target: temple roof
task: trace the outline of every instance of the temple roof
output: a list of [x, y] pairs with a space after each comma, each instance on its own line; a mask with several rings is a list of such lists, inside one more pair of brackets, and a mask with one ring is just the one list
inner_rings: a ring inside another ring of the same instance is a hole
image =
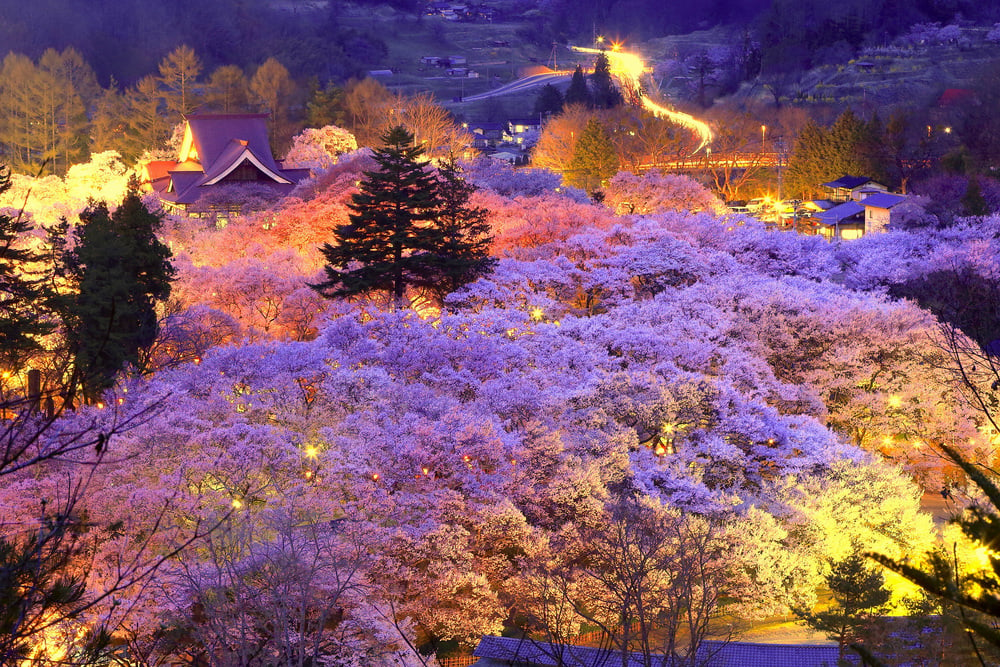
[[263, 177], [256, 181], [283, 191], [290, 191], [296, 182], [309, 173], [299, 169], [284, 170], [272, 155], [268, 137], [267, 114], [193, 114], [186, 117], [185, 133], [176, 162], [167, 165], [157, 164], [155, 171], [162, 172], [165, 165], [171, 182], [168, 187], [156, 187], [164, 200], [180, 204], [193, 204], [205, 192], [204, 188], [223, 183], [227, 176], [244, 164], [252, 165]]

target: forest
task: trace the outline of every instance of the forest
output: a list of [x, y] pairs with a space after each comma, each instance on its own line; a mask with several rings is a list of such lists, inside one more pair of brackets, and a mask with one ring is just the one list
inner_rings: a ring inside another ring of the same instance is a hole
[[[8, 167], [0, 176], [0, 609], [0, 663], [15, 665], [464, 665], [481, 636], [500, 635], [565, 647], [585, 641], [672, 667], [700, 665], [705, 640], [734, 641], [765, 625], [800, 619], [848, 654], [887, 664], [997, 664], [997, 459], [1000, 319], [1000, 188], [992, 106], [995, 71], [984, 70], [965, 102], [945, 110], [806, 107], [777, 92], [742, 108], [718, 103], [698, 112], [714, 127], [713, 162], [683, 174], [648, 167], [687, 159], [698, 143], [688, 130], [629, 106], [601, 62], [558, 97], [531, 148], [532, 165], [517, 167], [466, 151], [471, 132], [428, 93], [396, 90], [356, 73], [331, 31], [343, 6], [275, 6], [261, 2], [76, 4], [44, 0], [1, 26], [12, 49], [0, 69], [0, 143]], [[264, 112], [275, 156], [310, 172], [284, 197], [256, 184], [224, 184], [185, 211], [169, 210], [141, 178], [148, 163], [176, 157], [186, 115], [196, 112]], [[912, 196], [888, 230], [841, 243], [730, 211], [725, 201], [778, 188], [804, 198], [843, 173], [867, 173]], [[989, 7], [957, 2], [851, 4], [842, 39], [863, 42], [887, 12], [915, 21], [951, 20], [957, 12], [992, 21]], [[593, 3], [574, 14], [557, 2], [541, 5], [546, 31], [588, 31], [579, 20], [637, 20], [654, 10]], [[674, 15], [656, 30], [688, 29], [721, 12], [767, 22], [783, 5], [717, 2]], [[163, 26], [143, 47], [112, 46], [93, 37], [107, 26]], [[74, 26], [75, 41], [40, 43], [36, 26], [56, 15]], [[742, 74], [767, 79], [768, 47], [764, 40], [761, 72]], [[773, 134], [787, 139], [787, 163], [779, 154]]]
[[[359, 183], [374, 167], [369, 150], [346, 154], [282, 201], [225, 225], [173, 216], [162, 220], [159, 237], [171, 250], [174, 275], [155, 341], [107, 391], [50, 422], [14, 419], [7, 443], [37, 434], [22, 452], [34, 465], [5, 459], [2, 509], [6, 538], [47, 533], [52, 578], [68, 543], [83, 590], [72, 600], [35, 599], [35, 626], [21, 626], [14, 645], [48, 661], [93, 652], [96, 628], [106, 633], [97, 662], [156, 664], [168, 659], [216, 664], [296, 664], [312, 655], [336, 662], [427, 664], [434, 654], [474, 646], [480, 635], [513, 630], [566, 641], [583, 630], [614, 627], [622, 611], [611, 572], [617, 526], [660, 536], [649, 586], [682, 577], [687, 590], [636, 611], [674, 626], [676, 642], [709, 635], [708, 618], [719, 612], [746, 621], [813, 607], [832, 566], [867, 551], [915, 563], [936, 548], [956, 549], [967, 577], [987, 565], [974, 542], [950, 525], [938, 531], [921, 506], [922, 494], [948, 487], [957, 499], [977, 494], [960, 469], [942, 454], [942, 444], [983, 465], [994, 459], [994, 431], [956, 372], [974, 367], [975, 395], [992, 397], [989, 359], [977, 343], [996, 336], [967, 324], [997, 302], [995, 288], [957, 314], [917, 306], [995, 278], [997, 218], [959, 218], [951, 226], [902, 229], [837, 246], [814, 237], [771, 230], [749, 217], [689, 211], [713, 202], [713, 194], [686, 176], [617, 176], [609, 185], [609, 202], [597, 203], [550, 172], [473, 161], [462, 168], [493, 234], [494, 270], [433, 305], [390, 309], [382, 298], [327, 299], [306, 285], [319, 282], [331, 228], [346, 221]], [[54, 331], [43, 349], [26, 350], [16, 363], [42, 370], [46, 388], [58, 385], [67, 361]], [[899, 577], [890, 578], [893, 610], [935, 603]], [[3, 385], [9, 402], [24, 394], [23, 375], [7, 374]], [[125, 191], [125, 174], [105, 171], [94, 179]], [[616, 215], [614, 200], [634, 201], [641, 214]], [[44, 529], [64, 504], [69, 524]], [[703, 600], [702, 616], [686, 621], [693, 601]], [[896, 650], [935, 653], [940, 644]], [[693, 571], [692, 552], [705, 562]]]

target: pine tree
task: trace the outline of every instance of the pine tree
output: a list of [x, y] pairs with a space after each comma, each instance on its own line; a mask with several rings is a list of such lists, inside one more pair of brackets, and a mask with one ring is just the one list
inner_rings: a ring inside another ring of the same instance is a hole
[[973, 175], [969, 178], [966, 190], [961, 199], [964, 214], [968, 216], [984, 216], [989, 214], [989, 207], [987, 202], [982, 194], [980, 185], [977, 176]]
[[159, 65], [160, 78], [165, 90], [164, 98], [171, 123], [181, 122], [183, 117], [192, 112], [198, 105], [195, 93], [195, 86], [196, 80], [202, 70], [202, 65], [193, 49], [185, 45], [181, 45], [165, 57]]
[[325, 296], [332, 298], [347, 298], [378, 291], [390, 293], [394, 307], [402, 307], [408, 286], [427, 282], [429, 275], [427, 263], [421, 253], [434, 246], [435, 232], [431, 226], [442, 203], [435, 175], [419, 158], [424, 154], [422, 148], [413, 144], [413, 135], [402, 126], [397, 126], [382, 136], [384, 146], [374, 151], [373, 158], [379, 166], [377, 170], [366, 172], [358, 193], [352, 195], [350, 222], [334, 229], [334, 244], [323, 244], [321, 251], [327, 262], [325, 281], [311, 286]]
[[885, 585], [884, 577], [881, 572], [869, 567], [864, 556], [859, 553], [853, 553], [846, 558], [831, 564], [831, 571], [826, 577], [826, 582], [832, 594], [835, 604], [826, 610], [815, 612], [798, 609], [794, 611], [811, 627], [827, 634], [828, 638], [838, 642], [840, 654], [839, 661], [843, 662], [848, 645], [861, 641], [865, 630], [870, 626], [874, 618], [887, 613], [891, 592]]
[[[27, 354], [39, 348], [38, 337], [50, 332], [54, 326], [47, 320], [46, 308], [50, 295], [44, 276], [32, 276], [42, 258], [35, 253], [20, 245], [31, 226], [21, 215], [15, 217], [0, 213], [0, 365], [7, 370], [17, 370]], [[10, 188], [9, 172], [3, 168], [0, 172], [0, 194]]]
[[564, 102], [562, 93], [556, 87], [551, 84], [545, 84], [540, 90], [535, 102], [534, 111], [535, 115], [552, 115], [557, 114], [562, 110]]
[[592, 98], [581, 66], [577, 65], [568, 88], [565, 95], [564, 102], [566, 106], [573, 105], [582, 105], [588, 107], [592, 107]]
[[461, 178], [453, 160], [447, 161], [437, 173], [419, 158], [424, 154], [422, 147], [413, 145], [413, 135], [400, 125], [383, 135], [384, 146], [373, 153], [380, 169], [366, 173], [359, 192], [352, 196], [350, 222], [334, 229], [335, 244], [325, 243], [320, 250], [327, 261], [325, 269], [327, 280], [312, 287], [328, 298], [349, 298], [374, 292], [389, 293], [394, 308], [402, 307], [409, 287], [423, 288], [439, 299], [490, 270], [496, 261], [487, 255], [491, 241], [485, 208], [470, 206], [469, 199], [475, 188]]
[[435, 235], [430, 246], [424, 249], [429, 272], [429, 280], [424, 280], [424, 286], [441, 302], [447, 294], [491, 271], [497, 260], [489, 255], [490, 246], [492, 242], [491, 229], [487, 221], [487, 209], [471, 206], [469, 201], [476, 188], [461, 177], [454, 159], [448, 159], [439, 170], [439, 192], [441, 203], [432, 226]]
[[161, 217], [149, 211], [138, 194], [138, 180], [133, 179], [123, 203], [112, 213], [104, 203], [94, 204], [80, 215], [81, 225], [76, 228], [76, 246], [65, 254], [63, 267], [75, 284], [76, 292], [62, 297], [59, 302], [69, 348], [74, 358], [74, 384], [81, 386], [85, 400], [92, 401], [113, 384], [116, 376], [128, 365], [140, 367], [140, 353], [153, 343], [159, 330], [156, 304], [169, 296], [173, 273], [169, 249], [156, 238]]
[[[968, 631], [973, 650], [980, 657], [980, 664], [997, 664], [983, 661], [986, 652], [994, 662], [1000, 653], [1000, 559], [993, 555], [1000, 540], [1000, 488], [988, 468], [968, 462], [956, 451], [942, 444], [941, 450], [961, 468], [982, 495], [984, 500], [966, 508], [963, 513], [953, 516], [950, 521], [960, 527], [965, 536], [990, 553], [990, 569], [972, 576], [962, 573], [960, 563], [953, 561], [954, 555], [939, 550], [925, 555], [925, 566], [918, 567], [910, 563], [910, 558], [898, 561], [879, 554], [869, 553], [868, 556], [903, 576], [937, 598], [957, 606], [962, 623]], [[985, 393], [975, 400], [989, 400], [994, 406], [995, 397]], [[980, 646], [973, 640], [977, 637], [986, 641], [989, 646]]]
[[576, 143], [566, 176], [569, 184], [593, 192], [617, 172], [619, 168], [618, 158], [608, 133], [598, 120], [591, 118]]
[[614, 84], [610, 70], [610, 63], [606, 54], [600, 52], [595, 61], [594, 70], [590, 77], [590, 82], [592, 91], [591, 96], [593, 107], [600, 109], [608, 109], [621, 104], [622, 96]]

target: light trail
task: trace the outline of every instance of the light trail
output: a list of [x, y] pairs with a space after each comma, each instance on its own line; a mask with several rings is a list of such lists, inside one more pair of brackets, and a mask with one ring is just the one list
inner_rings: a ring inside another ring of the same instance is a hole
[[619, 81], [627, 96], [638, 102], [642, 107], [657, 117], [666, 118], [672, 122], [686, 128], [699, 137], [700, 141], [695, 153], [709, 146], [713, 138], [712, 130], [707, 124], [688, 114], [662, 106], [654, 102], [644, 93], [640, 78], [648, 71], [640, 55], [621, 51], [618, 44], [614, 44], [611, 50], [575, 46], [569, 47], [576, 52], [599, 54], [604, 53], [608, 59], [611, 73]]

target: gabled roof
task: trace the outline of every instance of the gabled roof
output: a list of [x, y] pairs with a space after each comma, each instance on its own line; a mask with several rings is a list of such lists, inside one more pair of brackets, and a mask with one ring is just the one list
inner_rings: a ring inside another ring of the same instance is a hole
[[886, 209], [890, 209], [899, 204], [909, 199], [905, 196], [882, 192], [874, 194], [870, 195], [859, 201], [865, 208], [870, 207]]
[[825, 211], [837, 205], [836, 203], [825, 199], [817, 199], [813, 200], [808, 200], [802, 203], [800, 207], [802, 209], [816, 211]]
[[864, 208], [860, 203], [853, 201], [849, 201], [824, 211], [816, 212], [813, 217], [820, 221], [822, 224], [833, 225], [840, 223], [850, 218], [863, 214]]
[[468, 129], [471, 131], [479, 130], [490, 131], [501, 131], [507, 127], [506, 123], [494, 122], [468, 122]]
[[827, 183], [820, 184], [824, 187], [839, 189], [841, 188], [851, 190], [874, 181], [870, 177], [845, 175], [835, 180]]
[[208, 171], [230, 147], [232, 140], [243, 141], [258, 158], [272, 170], [278, 169], [272, 155], [268, 137], [267, 114], [193, 114], [186, 117], [187, 123], [178, 161], [182, 162], [190, 157], [190, 147], [196, 151], [194, 156]]
[[517, 125], [532, 126], [540, 126], [543, 122], [537, 117], [527, 117], [523, 118], [513, 118], [508, 120], [508, 125], [511, 126]]
[[[179, 204], [193, 204], [205, 192], [204, 187], [222, 183], [227, 176], [244, 164], [250, 164], [267, 178], [258, 182], [286, 192], [291, 190], [297, 182], [308, 175], [308, 171], [297, 169], [286, 170], [273, 158], [268, 139], [267, 114], [194, 114], [187, 117], [185, 131], [177, 162], [171, 164], [168, 170], [170, 181], [168, 186], [155, 185], [163, 200]], [[157, 164], [156, 171], [162, 171], [163, 165]]]
[[[794, 645], [735, 642], [702, 641], [698, 651], [698, 664], [709, 664], [715, 667], [819, 667], [837, 665], [839, 649], [835, 644], [811, 645]], [[484, 662], [499, 661], [507, 663], [550, 666], [561, 665], [568, 667], [604, 667], [623, 664], [620, 654], [612, 650], [587, 647], [553, 644], [525, 639], [490, 636], [483, 636], [473, 654]], [[642, 653], [634, 652], [628, 656], [627, 663], [629, 667], [643, 666]], [[850, 653], [847, 659], [857, 665], [857, 657]]]

